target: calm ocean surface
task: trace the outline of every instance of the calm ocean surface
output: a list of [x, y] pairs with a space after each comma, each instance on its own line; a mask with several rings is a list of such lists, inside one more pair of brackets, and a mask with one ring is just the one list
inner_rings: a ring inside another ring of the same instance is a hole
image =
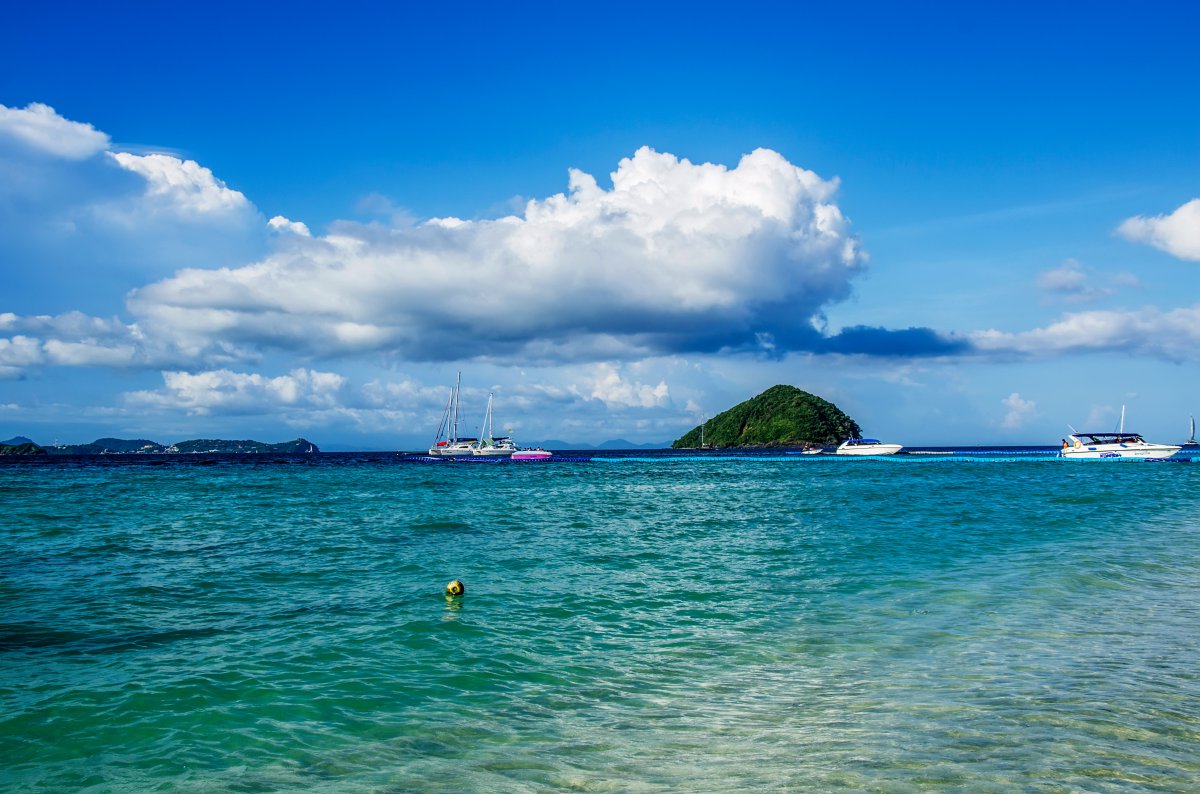
[[[1200, 465], [1005, 457], [965, 460], [915, 456], [873, 460], [648, 456], [550, 464], [417, 464], [389, 455], [320, 455], [305, 457], [82, 458], [0, 464], [0, 789], [7, 791], [756, 791], [1200, 791]], [[453, 577], [466, 582], [466, 596], [447, 601], [442, 588]]]

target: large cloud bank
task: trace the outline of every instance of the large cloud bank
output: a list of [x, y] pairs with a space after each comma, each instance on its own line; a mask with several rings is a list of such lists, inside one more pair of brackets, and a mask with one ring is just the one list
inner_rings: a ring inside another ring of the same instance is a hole
[[115, 311], [128, 289], [171, 274], [184, 267], [240, 264], [264, 254], [269, 233], [260, 213], [243, 194], [225, 185], [208, 169], [193, 161], [161, 153], [141, 154], [115, 150], [108, 135], [86, 124], [66, 119], [46, 105], [34, 103], [22, 109], [0, 105], [0, 266], [4, 267], [6, 305], [0, 305], [0, 312], [36, 302], [45, 303], [69, 294], [78, 304], [53, 306], [53, 310]]
[[760, 149], [744, 156], [735, 168], [688, 162], [644, 147], [618, 165], [607, 190], [588, 174], [571, 170], [568, 192], [528, 203], [522, 216], [478, 221], [441, 218], [407, 229], [342, 223], [324, 238], [299, 235], [262, 261], [244, 267], [213, 270], [191, 269], [136, 291], [129, 306], [147, 327], [169, 328], [200, 349], [208, 339], [235, 345], [280, 347], [328, 356], [367, 351], [393, 351], [412, 361], [480, 357], [547, 361], [614, 358], [688, 351], [789, 348], [812, 344], [814, 319], [826, 304], [846, 298], [865, 260], [834, 197], [837, 184], [791, 164], [774, 151]]

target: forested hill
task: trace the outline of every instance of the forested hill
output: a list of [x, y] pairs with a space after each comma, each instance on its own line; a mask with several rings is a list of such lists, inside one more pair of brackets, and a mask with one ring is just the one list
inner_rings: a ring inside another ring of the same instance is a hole
[[[703, 444], [718, 448], [775, 447], [801, 447], [807, 444], [827, 445], [862, 435], [859, 425], [831, 402], [792, 386], [778, 384], [753, 398], [709, 419], [704, 425]], [[698, 425], [673, 443], [673, 448], [696, 448], [701, 446], [701, 429]]]

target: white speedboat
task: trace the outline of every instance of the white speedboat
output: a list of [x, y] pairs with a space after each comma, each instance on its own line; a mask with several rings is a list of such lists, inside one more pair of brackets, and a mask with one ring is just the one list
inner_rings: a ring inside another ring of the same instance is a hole
[[1170, 457], [1180, 450], [1181, 446], [1151, 443], [1146, 441], [1137, 433], [1125, 433], [1125, 406], [1122, 405], [1118, 430], [1114, 433], [1080, 433], [1071, 428], [1071, 434], [1064, 440], [1059, 456], [1063, 458], [1078, 459], [1107, 459], [1122, 458], [1145, 459], [1161, 459]]
[[836, 455], [871, 456], [893, 455], [903, 449], [902, 445], [883, 443], [876, 439], [862, 438], [850, 438], [836, 448]]
[[1180, 446], [1146, 442], [1139, 434], [1122, 432], [1110, 433], [1092, 433], [1072, 432], [1064, 441], [1059, 456], [1063, 458], [1078, 459], [1106, 459], [1119, 458], [1158, 459], [1170, 457], [1180, 450]]

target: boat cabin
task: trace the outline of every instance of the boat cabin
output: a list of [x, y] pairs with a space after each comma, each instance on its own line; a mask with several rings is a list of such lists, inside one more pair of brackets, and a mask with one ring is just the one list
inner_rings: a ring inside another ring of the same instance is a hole
[[1090, 446], [1094, 445], [1121, 444], [1137, 443], [1142, 444], [1146, 443], [1142, 437], [1138, 434], [1132, 433], [1074, 433], [1071, 437], [1078, 440], [1084, 445]]

